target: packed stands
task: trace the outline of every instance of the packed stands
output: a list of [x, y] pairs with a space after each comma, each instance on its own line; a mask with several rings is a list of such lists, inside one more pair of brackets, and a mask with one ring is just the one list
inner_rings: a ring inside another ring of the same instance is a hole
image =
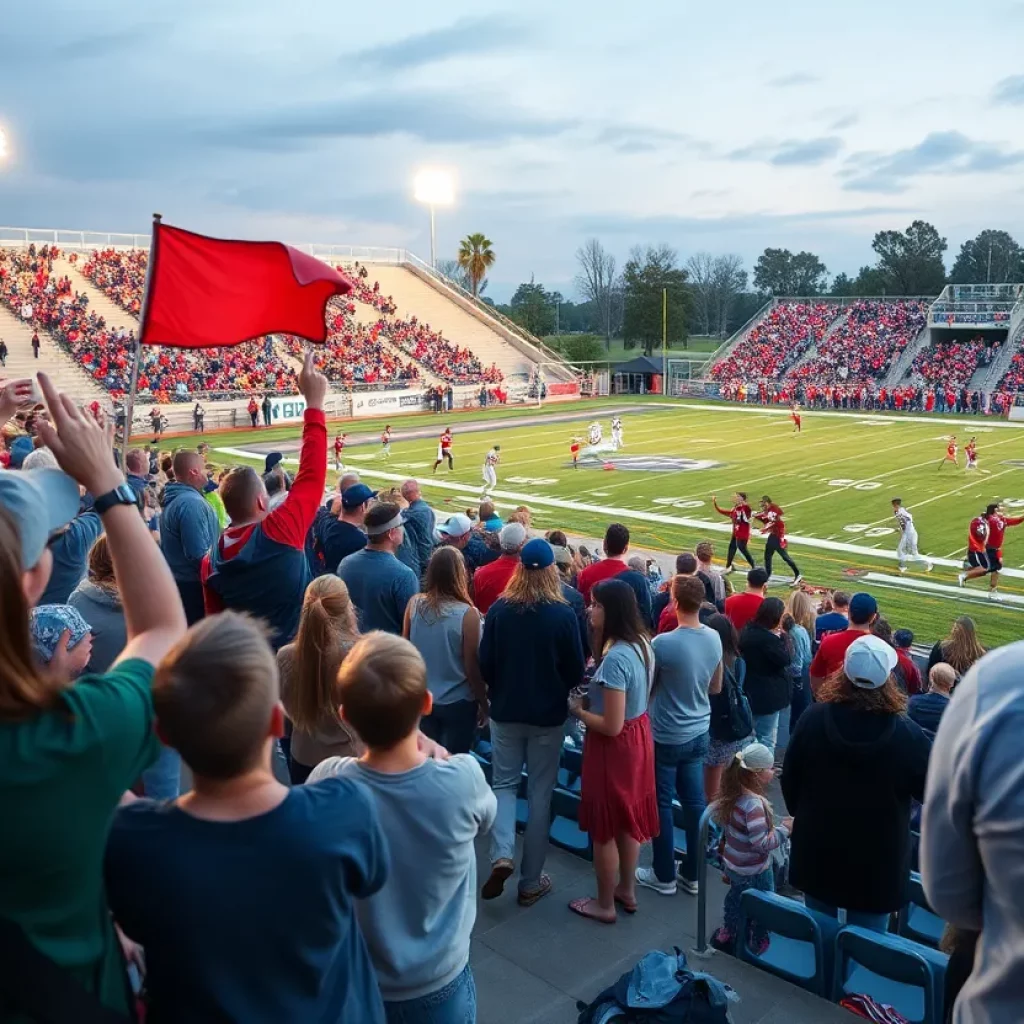
[[825, 383], [878, 381], [884, 377], [894, 362], [909, 344], [920, 335], [927, 322], [928, 303], [917, 301], [894, 300], [862, 300], [847, 308], [847, 317], [818, 347], [815, 357], [789, 371], [789, 379]]
[[747, 334], [728, 357], [711, 368], [711, 378], [721, 382], [771, 380], [779, 377], [813, 345], [817, 345], [842, 310], [837, 305], [825, 303], [779, 303], [770, 310]]
[[937, 342], [926, 347], [915, 359], [911, 370], [929, 384], [941, 384], [956, 388], [966, 385], [979, 367], [990, 365], [998, 353], [999, 344], [989, 345], [980, 336], [967, 341]]
[[135, 317], [139, 315], [149, 255], [145, 250], [122, 250], [107, 249], [93, 252], [80, 268], [81, 272], [109, 298]]

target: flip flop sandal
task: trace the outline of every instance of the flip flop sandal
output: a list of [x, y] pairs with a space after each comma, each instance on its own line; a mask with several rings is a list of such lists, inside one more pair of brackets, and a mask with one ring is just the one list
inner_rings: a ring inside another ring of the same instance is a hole
[[523, 907], [528, 907], [533, 905], [540, 899], [550, 893], [552, 889], [552, 883], [549, 876], [542, 874], [540, 880], [539, 887], [535, 890], [527, 892], [520, 891], [518, 895], [518, 904]]
[[627, 914], [631, 915], [637, 913], [638, 905], [636, 901], [630, 903], [623, 900], [623, 899], [616, 895], [614, 899], [615, 904], [620, 907]]
[[574, 900], [568, 903], [569, 909], [574, 913], [582, 917], [608, 925], [616, 924], [616, 918], [607, 919], [587, 912], [586, 907], [597, 904], [595, 899], [587, 897]]

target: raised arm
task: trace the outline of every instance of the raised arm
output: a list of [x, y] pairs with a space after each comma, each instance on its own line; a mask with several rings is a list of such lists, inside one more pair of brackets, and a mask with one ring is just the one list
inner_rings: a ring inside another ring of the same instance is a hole
[[[128, 643], [118, 660], [137, 657], [156, 665], [185, 631], [186, 623], [178, 591], [159, 547], [153, 543], [146, 525], [134, 505], [114, 505], [100, 517], [106, 533], [124, 610]], [[53, 452], [61, 468], [96, 496], [104, 495], [124, 482], [124, 477], [113, 461], [113, 425], [85, 409], [76, 407], [70, 397], [57, 391], [45, 373], [39, 373], [39, 382], [51, 416], [51, 424], [41, 419], [38, 430], [43, 441]]]

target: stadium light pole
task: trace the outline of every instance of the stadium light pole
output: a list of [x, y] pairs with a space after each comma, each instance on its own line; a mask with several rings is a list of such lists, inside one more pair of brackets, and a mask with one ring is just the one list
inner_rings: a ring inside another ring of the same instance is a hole
[[444, 169], [426, 168], [418, 172], [414, 180], [414, 192], [416, 200], [428, 206], [430, 215], [430, 259], [432, 269], [436, 269], [436, 249], [435, 210], [437, 206], [450, 206], [454, 201], [454, 177]]

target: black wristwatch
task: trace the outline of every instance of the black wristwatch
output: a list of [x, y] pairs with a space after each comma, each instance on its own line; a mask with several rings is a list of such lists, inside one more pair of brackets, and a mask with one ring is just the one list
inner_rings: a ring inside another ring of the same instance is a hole
[[94, 499], [93, 509], [97, 514], [101, 515], [116, 505], [138, 505], [138, 500], [135, 492], [127, 482], [123, 482], [114, 489]]

